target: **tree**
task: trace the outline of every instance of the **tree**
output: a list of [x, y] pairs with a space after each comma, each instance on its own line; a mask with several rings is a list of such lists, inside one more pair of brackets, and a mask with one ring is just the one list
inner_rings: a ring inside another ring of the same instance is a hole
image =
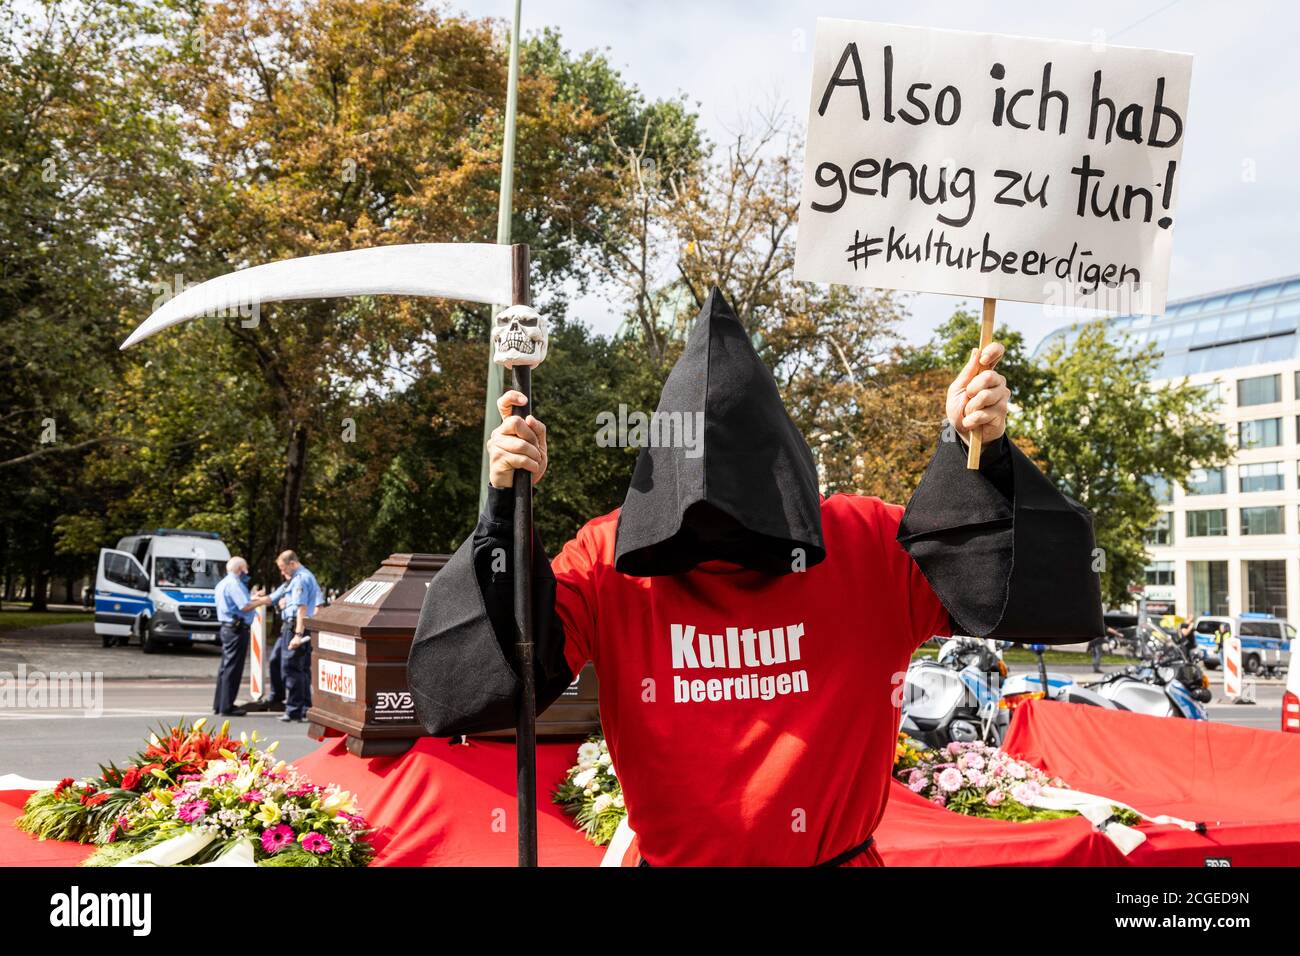
[[[925, 345], [901, 350], [900, 360], [906, 368], [918, 371], [941, 370], [950, 381], [966, 364], [972, 351], [978, 347], [980, 338], [980, 316], [966, 308], [958, 308], [950, 319], [936, 328]], [[1012, 404], [1024, 407], [1033, 407], [1046, 384], [1047, 374], [1026, 352], [1023, 334], [1003, 324], [995, 326], [994, 339], [1005, 347], [1005, 354], [998, 366], [998, 371], [1005, 376], [1012, 391]]]
[[593, 256], [632, 321], [629, 338], [640, 343], [650, 364], [666, 373], [711, 285], [721, 287], [777, 380], [788, 409], [812, 446], [826, 491], [842, 490], [905, 497], [912, 488], [896, 480], [901, 472], [880, 454], [897, 450], [900, 442], [923, 466], [926, 448], [935, 438], [942, 409], [941, 388], [934, 391], [922, 412], [916, 394], [901, 386], [892, 361], [901, 313], [893, 296], [868, 290], [795, 281], [793, 268], [802, 145], [782, 114], [757, 113], [694, 171], [671, 170], [647, 179], [643, 162], [653, 151], [645, 145], [624, 146], [618, 200], [626, 228], [604, 237]]
[[[1034, 405], [1025, 409], [1019, 425], [1032, 441], [1044, 472], [1062, 489], [1093, 512], [1098, 547], [1104, 556], [1103, 597], [1113, 605], [1128, 603], [1127, 587], [1143, 581], [1147, 558], [1142, 534], [1156, 521], [1158, 507], [1149, 479], [1155, 477], [1182, 484], [1194, 468], [1224, 464], [1233, 454], [1214, 416], [1212, 402], [1204, 390], [1183, 380], [1153, 387], [1150, 380], [1160, 356], [1151, 345], [1137, 352], [1108, 338], [1105, 322], [1086, 324], [1069, 348], [1059, 341], [1043, 356], [1044, 386]], [[1050, 555], [1028, 556], [1030, 560], [1050, 560]]]
[[[475, 511], [488, 310], [445, 302], [380, 298], [282, 304], [176, 327], [118, 358], [115, 343], [163, 298], [187, 284], [253, 263], [360, 246], [402, 242], [491, 240], [494, 226], [506, 71], [505, 36], [495, 21], [464, 19], [396, 0], [314, 0], [308, 3], [236, 1], [186, 7], [162, 42], [149, 102], [130, 105], [143, 115], [167, 115], [176, 125], [156, 146], [172, 150], [176, 171], [156, 207], [166, 218], [124, 248], [140, 267], [114, 298], [88, 301], [102, 338], [85, 357], [106, 373], [86, 429], [111, 439], [86, 448], [73, 471], [97, 495], [73, 503], [56, 522], [61, 548], [81, 561], [108, 540], [144, 525], [186, 525], [218, 531], [267, 575], [277, 549], [297, 545], [333, 587], [349, 583], [398, 546], [424, 550], [454, 546]], [[694, 117], [679, 100], [649, 103], [598, 54], [570, 55], [551, 32], [525, 43], [520, 94], [514, 234], [532, 245], [536, 296], [561, 329], [566, 292], [585, 277], [577, 257], [602, 224], [612, 183], [609, 127], [629, 136], [651, 127], [664, 154], [687, 158], [700, 147]], [[630, 354], [575, 332], [558, 331], [581, 358], [566, 394], [581, 394], [580, 380], [642, 374]], [[559, 519], [567, 528], [606, 468], [583, 464]], [[562, 377], [566, 359], [557, 357], [538, 375], [539, 383]], [[475, 480], [463, 483], [459, 463], [471, 455]], [[631, 471], [626, 452], [606, 464]], [[130, 200], [147, 217], [148, 196]], [[595, 356], [608, 366], [597, 376]]]
[[179, 153], [174, 125], [161, 106], [162, 75], [174, 56], [169, 42], [178, 35], [177, 16], [168, 3], [19, 3], [3, 0], [0, 4], [0, 262], [0, 476], [0, 559], [6, 573], [6, 593], [15, 570], [25, 578], [35, 608], [43, 608], [51, 575], [69, 579], [84, 566], [85, 554], [56, 550], [55, 526], [60, 512], [94, 505], [97, 493], [79, 479], [84, 456], [126, 440], [121, 434], [96, 428], [97, 408], [111, 388], [117, 367], [115, 318], [128, 299], [123, 290], [142, 280], [141, 263], [150, 262], [174, 212]]

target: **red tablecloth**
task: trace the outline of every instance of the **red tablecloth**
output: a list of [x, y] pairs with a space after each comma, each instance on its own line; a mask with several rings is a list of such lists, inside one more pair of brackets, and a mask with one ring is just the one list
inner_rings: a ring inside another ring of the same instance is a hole
[[[877, 835], [877, 846], [886, 865], [986, 866], [991, 865], [1204, 865], [1207, 857], [1229, 857], [1233, 865], [1300, 865], [1300, 735], [1141, 715], [1052, 702], [1036, 702], [1018, 710], [1005, 746], [1008, 751], [1085, 791], [1121, 800], [1150, 815], [1167, 814], [1206, 824], [1205, 835], [1170, 826], [1141, 826], [1149, 839], [1127, 858], [1082, 818], [1022, 825], [967, 817], [936, 807], [896, 784]], [[516, 850], [513, 743], [477, 740], [465, 747], [425, 738], [403, 756], [363, 759], [346, 752], [342, 739], [333, 739], [295, 764], [313, 780], [350, 789], [376, 829], [377, 865], [513, 866]], [[577, 740], [541, 743], [538, 753], [539, 858], [543, 866], [591, 866], [599, 863], [604, 851], [588, 843], [548, 795], [576, 758]], [[0, 793], [0, 865], [74, 865], [90, 852], [88, 847], [35, 840], [11, 827], [27, 792]]]
[[1150, 815], [1167, 814], [1207, 825], [1204, 836], [1171, 826], [1144, 827], [1150, 838], [1126, 859], [1130, 864], [1204, 866], [1207, 857], [1230, 857], [1233, 865], [1300, 865], [1300, 735], [1201, 721], [1161, 718], [1076, 705], [1036, 702], [1018, 710], [1004, 747], [1008, 752], [1063, 779], [1076, 789], [1118, 799]]
[[[317, 783], [333, 783], [353, 793], [369, 821], [376, 827], [377, 866], [515, 866], [517, 857], [514, 743], [478, 739], [467, 745], [449, 745], [445, 739], [423, 738], [409, 751], [399, 757], [359, 758], [347, 752], [341, 737], [294, 762], [297, 768]], [[604, 850], [589, 843], [549, 795], [577, 759], [578, 740], [539, 743], [537, 756], [538, 856], [542, 866], [598, 866]]]
[[75, 866], [90, 854], [95, 848], [81, 844], [49, 840], [42, 841], [16, 828], [13, 823], [21, 814], [23, 805], [32, 791], [24, 790], [16, 791], [0, 791], [0, 866]]
[[1172, 825], [1142, 824], [1147, 840], [1126, 857], [1081, 818], [1024, 825], [961, 817], [929, 804], [897, 783], [876, 838], [886, 865], [1078, 865], [1205, 866], [1208, 857], [1228, 857], [1234, 865], [1300, 865], [1300, 736], [1202, 721], [1155, 717], [1054, 702], [1034, 702], [1017, 710], [1003, 749], [1082, 791], [1110, 797], [1152, 816], [1165, 814], [1207, 826], [1204, 835]]

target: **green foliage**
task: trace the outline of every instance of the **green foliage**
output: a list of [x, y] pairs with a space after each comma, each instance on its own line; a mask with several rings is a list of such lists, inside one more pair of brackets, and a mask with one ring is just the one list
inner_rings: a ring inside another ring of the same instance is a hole
[[1021, 417], [1016, 430], [1031, 441], [1048, 478], [1093, 512], [1097, 544], [1104, 556], [1103, 598], [1112, 605], [1128, 603], [1127, 586], [1143, 581], [1147, 556], [1142, 533], [1156, 521], [1158, 506], [1147, 477], [1158, 476], [1171, 483], [1183, 483], [1193, 468], [1223, 464], [1233, 455], [1220, 427], [1213, 421], [1213, 408], [1203, 389], [1182, 381], [1151, 388], [1150, 381], [1159, 356], [1152, 346], [1136, 351], [1108, 339], [1103, 321], [1085, 325], [1068, 350], [1059, 343], [1041, 360], [1047, 379], [1039, 398]]
[[[253, 325], [236, 316], [187, 323], [122, 354], [115, 346], [162, 298], [187, 284], [255, 262], [393, 242], [490, 240], [494, 236], [507, 48], [497, 24], [399, 0], [232, 0], [211, 4], [134, 0], [98, 6], [53, 2], [35, 7], [0, 0], [0, 167], [0, 365], [3, 369], [0, 462], [38, 452], [0, 481], [0, 565], [28, 581], [89, 572], [98, 549], [144, 526], [180, 526], [216, 531], [268, 582], [277, 550], [295, 545], [326, 587], [346, 588], [393, 551], [449, 551], [471, 530], [477, 508], [488, 309], [393, 297], [268, 305]], [[524, 42], [513, 235], [533, 248], [534, 294], [559, 326], [556, 350], [537, 380], [561, 463], [545, 484], [541, 531], [557, 542], [620, 501], [635, 455], [594, 445], [595, 414], [624, 400], [652, 408], [659, 373], [645, 374], [633, 349], [563, 325], [566, 296], [587, 280], [576, 256], [612, 227], [620, 143], [647, 141], [661, 170], [689, 171], [703, 151], [695, 115], [683, 99], [649, 101], [598, 52], [572, 53], [549, 30]], [[58, 440], [40, 440], [47, 418]]]
[[[273, 305], [252, 325], [235, 316], [187, 323], [124, 354], [115, 345], [177, 282], [193, 282], [252, 263], [390, 242], [489, 240], [494, 237], [507, 54], [501, 24], [402, 0], [117, 0], [110, 4], [0, 2], [0, 508], [0, 567], [34, 583], [90, 571], [96, 550], [143, 526], [182, 526], [217, 531], [271, 583], [276, 550], [295, 545], [327, 589], [348, 587], [393, 551], [451, 551], [472, 529], [477, 511], [488, 310], [393, 296]], [[685, 97], [650, 100], [599, 51], [570, 52], [549, 28], [523, 42], [513, 235], [533, 248], [535, 298], [555, 322], [552, 355], [537, 374], [538, 413], [550, 426], [552, 466], [538, 493], [538, 528], [551, 548], [622, 501], [637, 451], [597, 444], [597, 414], [651, 410], [697, 296], [715, 281], [727, 292], [775, 372], [790, 410], [816, 450], [827, 488], [903, 497], [914, 487], [942, 413], [941, 389], [978, 339], [978, 317], [960, 310], [923, 347], [892, 354], [898, 304], [854, 289], [812, 287], [792, 280], [799, 142], [777, 126], [713, 151]], [[1181, 481], [1190, 469], [1223, 461], [1228, 453], [1194, 388], [1147, 389], [1152, 354], [1130, 355], [1089, 329], [1069, 351], [1032, 362], [1019, 333], [999, 328], [1020, 438], [1058, 484], [1094, 511], [1111, 601], [1144, 576], [1143, 530], [1157, 513], [1145, 477]], [[563, 319], [567, 297], [588, 283], [596, 264], [635, 301], [629, 333], [609, 341]]]
[[117, 319], [176, 215], [179, 156], [175, 128], [161, 98], [181, 30], [171, 3], [125, 0], [109, 4], [0, 2], [0, 290], [0, 563], [36, 585], [38, 609], [44, 602], [44, 583], [54, 576], [73, 575], [86, 566], [87, 552], [56, 549], [55, 523], [59, 515], [94, 508], [98, 495], [80, 479], [84, 454], [123, 439], [98, 427], [97, 410], [107, 400], [121, 362], [116, 349]]
[[[950, 319], [936, 328], [925, 345], [904, 350], [900, 362], [903, 368], [917, 371], [941, 370], [950, 379], [969, 362], [970, 353], [978, 347], [980, 335], [980, 314], [963, 308], [956, 310]], [[1004, 345], [1006, 352], [997, 370], [1005, 376], [1012, 391], [1012, 402], [1022, 407], [1033, 407], [1046, 386], [1047, 372], [1033, 362], [1026, 350], [1023, 334], [1005, 325], [995, 325], [994, 340]]]
[[17, 630], [69, 623], [93, 621], [93, 614], [88, 612], [62, 612], [15, 610], [8, 606], [4, 611], [0, 612], [0, 633]]

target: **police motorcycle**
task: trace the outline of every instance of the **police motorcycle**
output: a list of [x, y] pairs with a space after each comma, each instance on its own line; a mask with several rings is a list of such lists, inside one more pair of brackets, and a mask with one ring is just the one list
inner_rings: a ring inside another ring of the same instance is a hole
[[1038, 662], [1037, 672], [1020, 673], [1009, 677], [1003, 682], [1000, 707], [1011, 715], [1019, 707], [1031, 700], [1042, 699], [1100, 707], [1104, 709], [1119, 709], [1115, 703], [1088, 687], [1076, 683], [1073, 677], [1067, 674], [1046, 671], [1043, 655], [1047, 645], [1031, 644], [1028, 648], [1036, 654]]
[[964, 636], [956, 636], [943, 642], [936, 659], [915, 659], [909, 666], [902, 688], [902, 719], [899, 731], [931, 748], [939, 748], [953, 741], [966, 742], [982, 741], [995, 746], [1001, 742], [1010, 721], [1007, 712], [999, 706], [1002, 681], [1008, 673], [995, 642]]
[[1143, 660], [1088, 686], [1122, 709], [1155, 716], [1172, 716], [1195, 720], [1209, 720], [1205, 706], [1212, 698], [1209, 681], [1200, 661], [1190, 657], [1185, 646], [1158, 628], [1151, 627], [1146, 634]]

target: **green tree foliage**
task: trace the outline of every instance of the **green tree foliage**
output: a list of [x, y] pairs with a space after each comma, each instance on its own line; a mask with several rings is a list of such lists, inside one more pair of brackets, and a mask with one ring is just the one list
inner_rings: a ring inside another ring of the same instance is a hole
[[[966, 364], [972, 351], [978, 347], [980, 336], [980, 314], [965, 308], [958, 308], [946, 322], [936, 328], [925, 346], [904, 350], [899, 363], [906, 369], [918, 371], [942, 370], [950, 380]], [[1007, 378], [1014, 404], [1023, 407], [1034, 407], [1047, 381], [1047, 373], [1032, 361], [1026, 350], [1023, 334], [1005, 325], [995, 325], [994, 340], [1005, 346], [1006, 352], [997, 369]]]
[[[1104, 321], [1085, 325], [1069, 347], [1058, 341], [1042, 358], [1043, 386], [1033, 406], [1025, 410], [1015, 428], [1031, 441], [1044, 472], [1064, 491], [1093, 511], [1097, 542], [1104, 556], [1103, 596], [1112, 606], [1128, 603], [1127, 586], [1143, 582], [1147, 557], [1142, 534], [1156, 521], [1158, 506], [1148, 478], [1157, 476], [1171, 483], [1182, 483], [1195, 467], [1224, 464], [1232, 455], [1221, 428], [1214, 422], [1211, 402], [1203, 389], [1180, 380], [1151, 388], [1150, 380], [1160, 356], [1152, 346], [1137, 351], [1108, 338]], [[1051, 560], [1050, 554], [1029, 559]]]
[[122, 1], [89, 4], [0, 0], [0, 297], [0, 557], [8, 592], [15, 574], [26, 579], [39, 606], [49, 579], [77, 575], [88, 561], [83, 540], [56, 554], [56, 523], [61, 515], [95, 508], [102, 499], [79, 475], [86, 454], [124, 441], [124, 435], [98, 427], [98, 408], [108, 399], [120, 364], [116, 352], [117, 316], [128, 302], [123, 290], [143, 278], [140, 268], [164, 238], [177, 208], [177, 135], [162, 105], [163, 75], [175, 59], [176, 15], [170, 4]]
[[[476, 509], [488, 309], [427, 300], [386, 298], [275, 304], [258, 312], [187, 322], [123, 355], [115, 346], [159, 301], [188, 284], [261, 261], [402, 241], [490, 241], [494, 234], [506, 79], [506, 32], [498, 21], [472, 19], [400, 0], [45, 3], [25, 19], [16, 0], [0, 0], [10, 25], [0, 97], [4, 117], [0, 299], [9, 416], [0, 425], [0, 458], [12, 459], [3, 523], [4, 565], [22, 576], [87, 570], [97, 548], [136, 528], [166, 525], [218, 530], [268, 576], [276, 550], [295, 545], [331, 586], [347, 585], [393, 550], [449, 550], [469, 530]], [[533, 246], [534, 296], [559, 325], [556, 353], [537, 377], [540, 396], [574, 460], [543, 489], [554, 507], [539, 524], [556, 539], [572, 533], [579, 521], [615, 505], [631, 470], [631, 453], [579, 440], [614, 391], [639, 401], [637, 350], [563, 326], [565, 295], [586, 278], [577, 256], [606, 226], [619, 139], [649, 137], [666, 161], [688, 169], [702, 149], [694, 115], [680, 99], [649, 102], [597, 53], [570, 54], [552, 32], [525, 42], [520, 90], [514, 236]], [[39, 425], [48, 416], [58, 426], [58, 452], [39, 443]], [[41, 177], [49, 155], [59, 175]]]

